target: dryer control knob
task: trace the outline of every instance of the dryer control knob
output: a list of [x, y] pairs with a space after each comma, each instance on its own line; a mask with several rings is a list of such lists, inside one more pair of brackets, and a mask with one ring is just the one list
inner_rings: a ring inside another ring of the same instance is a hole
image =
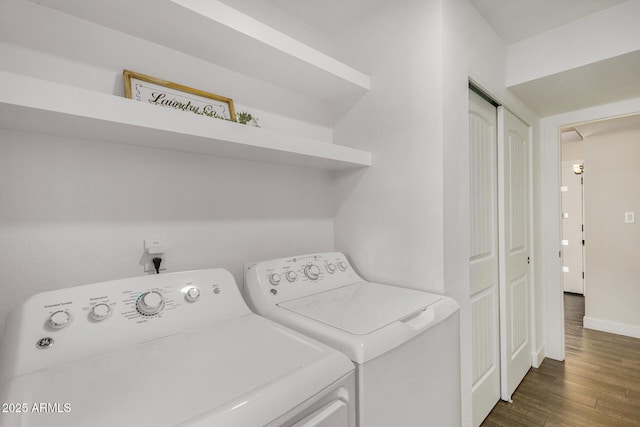
[[156, 291], [152, 291], [141, 294], [136, 303], [136, 307], [141, 314], [151, 316], [159, 313], [163, 310], [165, 303], [164, 297], [160, 293]]
[[309, 264], [311, 265], [307, 265], [304, 269], [304, 273], [308, 278], [312, 280], [316, 280], [318, 279], [320, 274], [320, 270], [319, 267], [313, 264]]
[[274, 286], [276, 286], [280, 283], [281, 279], [281, 278], [280, 274], [276, 273], [272, 273], [269, 277], [269, 279], [270, 283]]
[[331, 274], [333, 274], [336, 270], [336, 265], [332, 263], [330, 263], [326, 265], [326, 270]]
[[48, 320], [48, 323], [51, 328], [58, 329], [64, 328], [70, 324], [72, 319], [70, 313], [64, 310], [60, 310], [55, 312], [51, 314]]
[[347, 265], [344, 261], [340, 261], [338, 264], [338, 268], [342, 271], [346, 271], [347, 267]]
[[195, 287], [190, 287], [185, 294], [185, 299], [190, 302], [194, 302], [198, 300], [200, 296], [200, 292], [199, 288]]
[[101, 321], [106, 319], [111, 315], [111, 310], [108, 304], [104, 303], [99, 303], [101, 304], [97, 304], [91, 308], [90, 313], [91, 318], [97, 321]]
[[295, 271], [291, 270], [286, 273], [286, 277], [289, 282], [293, 282], [297, 279], [297, 275]]

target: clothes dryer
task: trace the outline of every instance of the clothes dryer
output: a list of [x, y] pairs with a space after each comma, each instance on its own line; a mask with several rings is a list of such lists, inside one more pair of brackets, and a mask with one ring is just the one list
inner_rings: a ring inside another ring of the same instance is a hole
[[389, 427], [459, 426], [461, 422], [460, 393], [459, 308], [456, 302], [448, 297], [410, 289], [365, 281], [356, 273], [342, 253], [335, 252], [296, 256], [246, 265], [244, 295], [249, 305], [255, 312], [325, 343], [347, 355], [356, 365], [357, 387], [357, 420], [361, 427]]

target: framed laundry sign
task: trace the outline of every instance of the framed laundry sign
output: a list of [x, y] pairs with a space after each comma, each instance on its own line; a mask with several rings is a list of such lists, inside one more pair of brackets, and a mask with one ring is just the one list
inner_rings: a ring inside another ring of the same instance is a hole
[[125, 95], [128, 98], [161, 106], [189, 112], [208, 117], [237, 121], [232, 99], [156, 78], [126, 70], [122, 73], [124, 77]]

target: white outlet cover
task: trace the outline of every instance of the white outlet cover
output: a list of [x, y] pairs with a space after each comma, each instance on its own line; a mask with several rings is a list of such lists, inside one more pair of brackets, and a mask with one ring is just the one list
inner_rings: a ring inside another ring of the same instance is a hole
[[633, 212], [625, 212], [625, 223], [632, 224], [630, 223], [635, 223], [635, 213]]

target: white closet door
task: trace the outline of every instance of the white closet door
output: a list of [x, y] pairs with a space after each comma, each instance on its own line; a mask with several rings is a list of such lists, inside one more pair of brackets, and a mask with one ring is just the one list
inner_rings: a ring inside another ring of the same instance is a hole
[[498, 106], [498, 153], [499, 165], [498, 169], [500, 226], [500, 259], [503, 263], [500, 272], [500, 317], [501, 339], [501, 398], [510, 402], [512, 394], [531, 367], [530, 306], [530, 241], [529, 214], [530, 210], [529, 155], [529, 127], [506, 109]]
[[470, 164], [470, 204], [471, 214], [470, 295], [472, 314], [472, 339], [473, 361], [472, 412], [474, 426], [479, 426], [500, 398], [499, 337], [498, 239], [497, 160], [497, 115], [496, 108], [471, 90], [469, 96]]

